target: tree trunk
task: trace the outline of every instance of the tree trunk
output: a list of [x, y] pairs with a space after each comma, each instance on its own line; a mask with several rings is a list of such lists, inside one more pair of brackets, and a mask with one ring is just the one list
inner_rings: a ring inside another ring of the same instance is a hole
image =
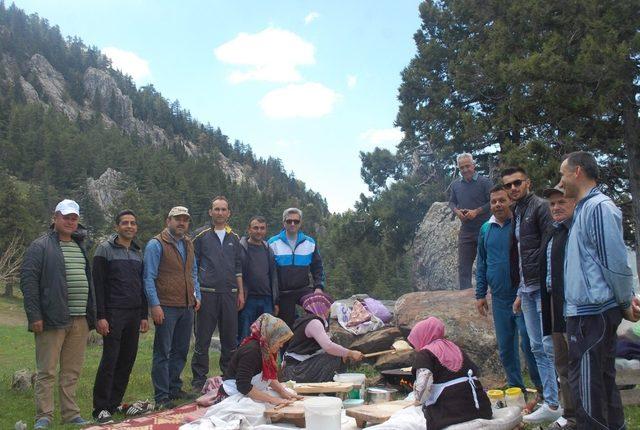
[[8, 282], [5, 284], [5, 288], [4, 297], [13, 297], [13, 291], [14, 287], [12, 282]]
[[624, 136], [624, 141], [628, 156], [629, 182], [632, 202], [634, 225], [635, 240], [636, 245], [635, 249], [636, 253], [636, 266], [640, 274], [640, 189], [640, 122], [638, 119], [638, 109], [633, 99], [625, 98], [623, 108]]

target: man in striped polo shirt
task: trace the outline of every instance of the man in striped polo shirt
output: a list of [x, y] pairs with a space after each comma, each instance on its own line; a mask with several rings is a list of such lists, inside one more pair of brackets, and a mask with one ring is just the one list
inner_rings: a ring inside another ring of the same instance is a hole
[[52, 425], [53, 419], [54, 396], [53, 391], [58, 366], [59, 392], [62, 422], [81, 425], [89, 423], [80, 416], [80, 410], [75, 399], [76, 387], [84, 361], [88, 333], [95, 325], [95, 298], [89, 264], [83, 247], [84, 229], [79, 230], [79, 206], [75, 201], [65, 199], [56, 206], [51, 230], [32, 242], [26, 252], [21, 269], [21, 288], [30, 331], [35, 334], [37, 375], [35, 384], [36, 412], [35, 429], [46, 429]]

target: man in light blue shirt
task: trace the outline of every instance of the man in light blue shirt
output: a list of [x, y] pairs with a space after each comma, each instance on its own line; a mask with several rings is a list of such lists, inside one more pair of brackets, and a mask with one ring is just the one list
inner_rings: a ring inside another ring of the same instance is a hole
[[193, 244], [186, 234], [189, 228], [190, 216], [186, 207], [178, 206], [171, 209], [166, 220], [166, 228], [147, 243], [144, 256], [144, 286], [154, 323], [156, 327], [154, 342], [152, 370], [152, 381], [154, 386], [156, 409], [166, 409], [174, 407], [173, 400], [187, 399], [192, 396], [182, 390], [181, 374], [186, 362], [193, 323], [193, 313], [199, 311], [201, 299]]
[[633, 292], [633, 276], [627, 260], [626, 246], [623, 239], [622, 214], [611, 199], [597, 189], [599, 170], [594, 156], [586, 152], [571, 152], [561, 164], [561, 183], [565, 190], [565, 196], [578, 200], [567, 242], [564, 271], [566, 328], [569, 346], [569, 383], [575, 396], [577, 425], [581, 429], [625, 429], [624, 412], [615, 379], [616, 373], [615, 365], [616, 331], [623, 317], [634, 322], [640, 320], [640, 302]]

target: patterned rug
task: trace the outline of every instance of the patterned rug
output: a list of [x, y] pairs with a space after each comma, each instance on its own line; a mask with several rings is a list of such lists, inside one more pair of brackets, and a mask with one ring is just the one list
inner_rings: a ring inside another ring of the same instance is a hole
[[115, 429], [140, 430], [177, 430], [183, 424], [189, 421], [195, 420], [205, 413], [207, 407], [199, 407], [195, 402], [172, 409], [132, 418], [122, 422], [105, 425], [95, 425], [84, 429], [87, 430], [111, 430]]

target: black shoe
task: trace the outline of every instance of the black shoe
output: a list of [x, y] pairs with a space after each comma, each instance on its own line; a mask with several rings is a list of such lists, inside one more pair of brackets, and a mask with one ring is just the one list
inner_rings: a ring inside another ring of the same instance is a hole
[[170, 397], [171, 400], [193, 400], [197, 397], [194, 393], [190, 393], [183, 390], [180, 390], [176, 392], [171, 394]]
[[111, 414], [108, 410], [102, 410], [96, 415], [95, 416], [95, 422], [99, 424], [104, 424], [113, 423], [114, 421]]
[[169, 399], [162, 399], [164, 400], [156, 401], [154, 410], [158, 411], [170, 409], [174, 409], [175, 405], [173, 401]]

